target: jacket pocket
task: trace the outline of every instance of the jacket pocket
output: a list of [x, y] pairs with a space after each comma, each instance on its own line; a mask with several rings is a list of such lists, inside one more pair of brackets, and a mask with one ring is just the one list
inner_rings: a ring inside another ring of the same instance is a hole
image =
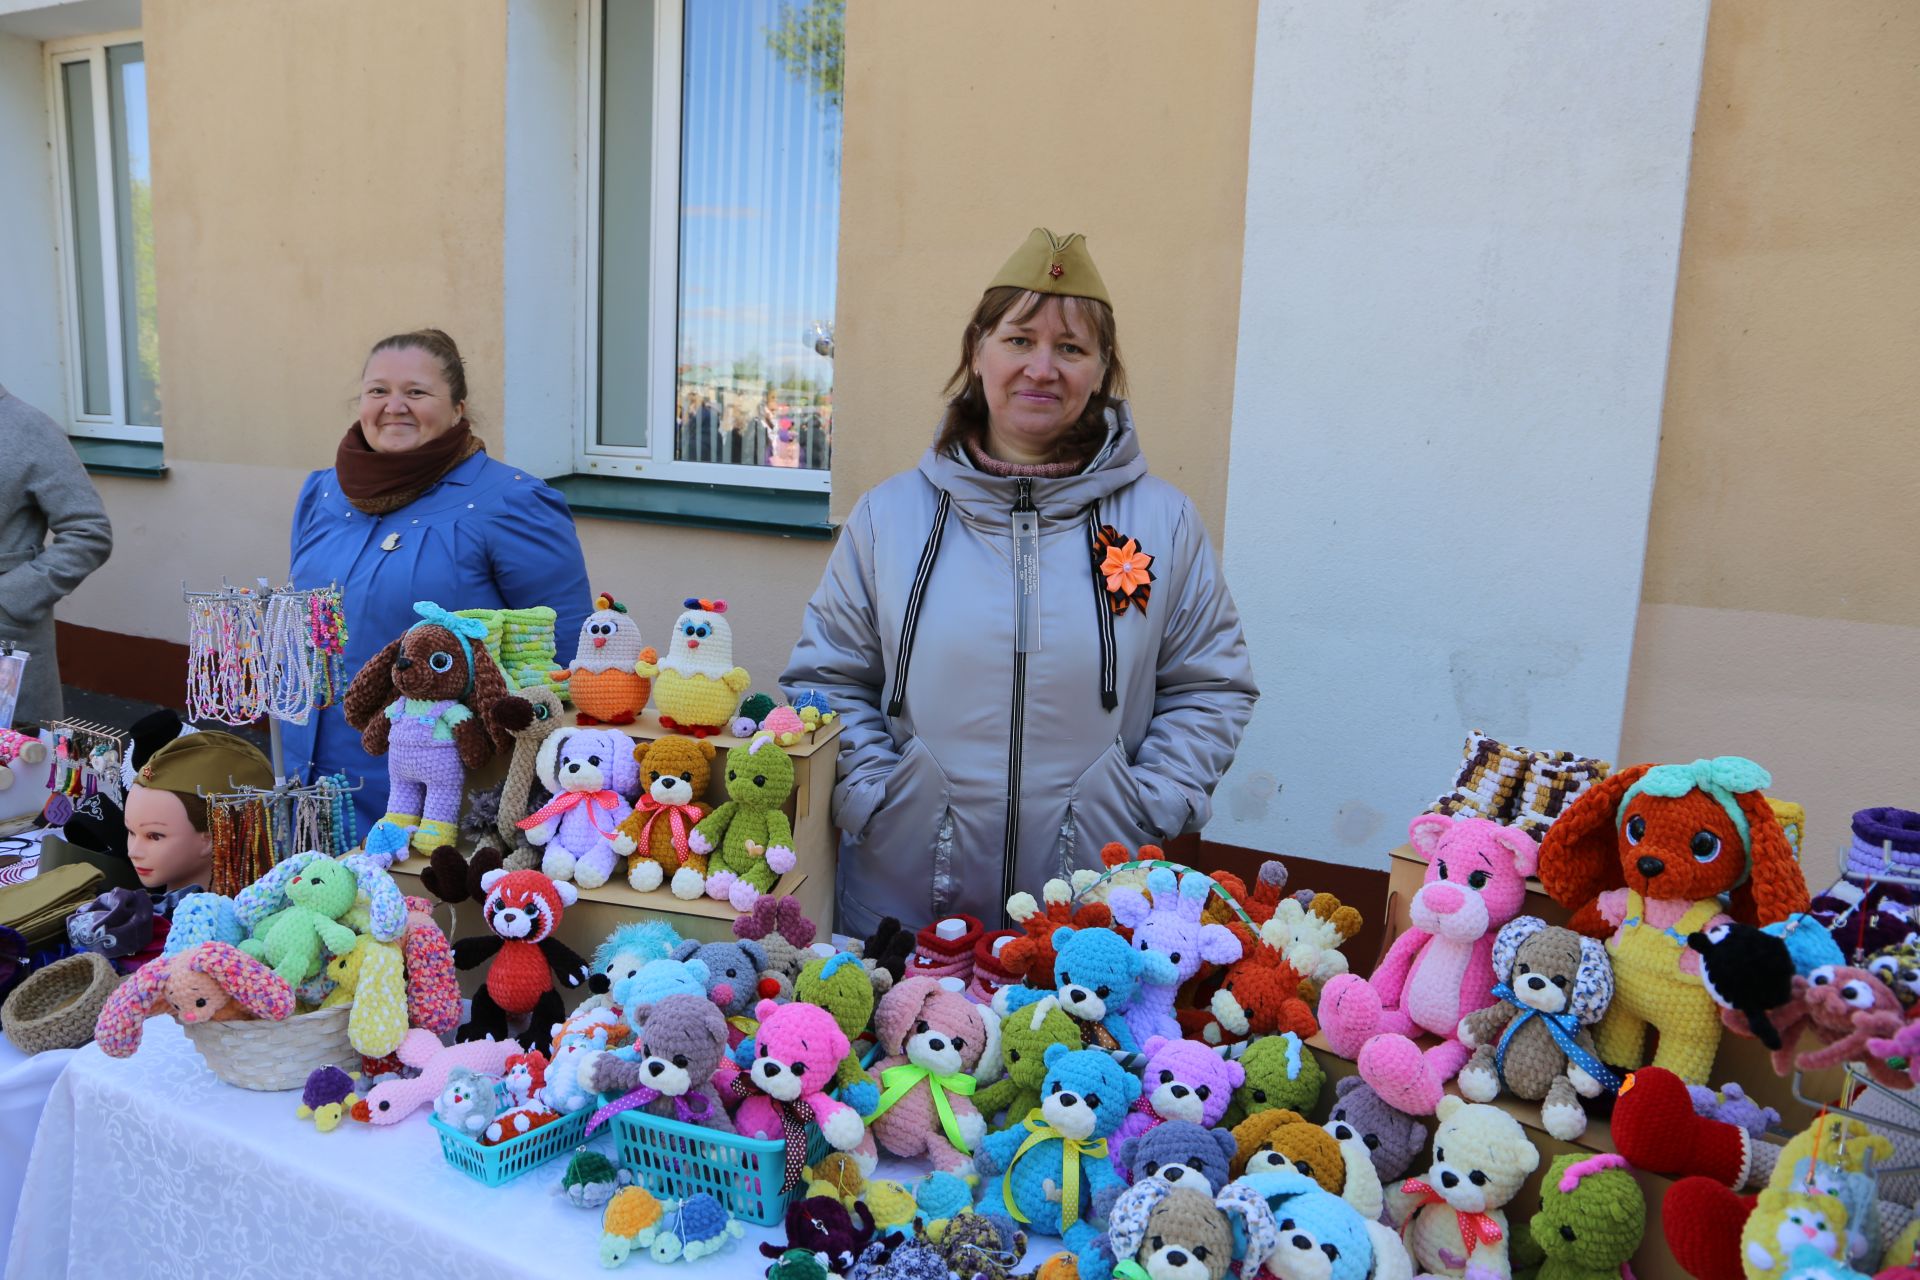
[[1139, 782], [1121, 739], [1117, 738], [1075, 782], [1069, 792], [1067, 812], [1056, 848], [1056, 874], [1064, 875], [1079, 867], [1098, 867], [1100, 849], [1108, 842], [1118, 841], [1131, 851], [1143, 844], [1164, 842], [1168, 834], [1157, 830], [1140, 795]]
[[955, 827], [950, 782], [928, 748], [918, 737], [907, 740], [897, 765], [884, 781], [885, 795], [852, 846], [858, 853], [860, 889], [852, 895], [886, 914], [908, 916], [924, 915], [930, 902], [937, 908], [954, 893]]

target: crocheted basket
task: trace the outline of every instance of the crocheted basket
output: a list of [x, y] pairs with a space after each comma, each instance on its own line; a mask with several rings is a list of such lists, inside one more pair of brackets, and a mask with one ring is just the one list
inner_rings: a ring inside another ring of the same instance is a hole
[[104, 957], [88, 951], [59, 961], [24, 980], [0, 1007], [0, 1028], [16, 1046], [29, 1055], [48, 1050], [78, 1048], [91, 1041], [99, 1014], [122, 978]]
[[280, 1091], [301, 1088], [312, 1071], [326, 1065], [342, 1065], [357, 1070], [361, 1058], [348, 1039], [351, 1002], [291, 1017], [283, 1021], [243, 1020], [183, 1024], [184, 1031], [218, 1079], [238, 1087], [263, 1091]]

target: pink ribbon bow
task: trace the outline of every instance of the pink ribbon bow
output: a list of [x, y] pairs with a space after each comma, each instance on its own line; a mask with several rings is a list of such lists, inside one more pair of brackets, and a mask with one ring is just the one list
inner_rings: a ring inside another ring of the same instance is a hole
[[591, 824], [600, 835], [611, 840], [615, 833], [602, 828], [593, 811], [595, 806], [605, 809], [610, 815], [616, 810], [619, 800], [618, 794], [610, 789], [596, 792], [563, 792], [537, 811], [517, 824], [520, 829], [529, 830], [584, 804]]
[[[1502, 1228], [1487, 1213], [1471, 1213], [1454, 1210], [1463, 1246], [1470, 1255], [1477, 1242], [1491, 1245], [1500, 1241], [1504, 1234]], [[1401, 1189], [1403, 1193], [1421, 1197], [1415, 1209], [1431, 1204], [1446, 1204], [1444, 1197], [1429, 1184], [1421, 1180], [1409, 1178], [1403, 1183]], [[1409, 1213], [1406, 1226], [1410, 1227], [1415, 1216]]]
[[642, 852], [650, 847], [650, 834], [655, 821], [663, 815], [667, 817], [672, 831], [672, 846], [680, 863], [685, 866], [691, 854], [688, 838], [688, 821], [698, 822], [702, 815], [698, 804], [672, 805], [659, 802], [649, 793], [641, 796], [636, 808], [647, 815], [636, 844]]

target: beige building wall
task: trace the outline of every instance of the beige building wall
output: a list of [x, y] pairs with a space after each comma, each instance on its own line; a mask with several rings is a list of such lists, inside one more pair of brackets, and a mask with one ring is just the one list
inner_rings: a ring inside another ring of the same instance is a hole
[[1775, 793], [1807, 806], [1811, 880], [1830, 876], [1853, 810], [1878, 803], [1920, 807], [1920, 471], [1920, 305], [1920, 8], [1901, 0], [1864, 0], [1839, 7], [1816, 0], [1718, 0], [1712, 8], [1681, 262], [1664, 425], [1622, 751], [1623, 760], [1684, 760], [1707, 754], [1746, 753], [1775, 773]]
[[932, 436], [967, 316], [987, 280], [1033, 225], [1084, 232], [1113, 297], [1144, 450], [1154, 471], [1192, 495], [1217, 543], [1222, 534], [1241, 269], [1256, 3], [1250, 0], [1173, 7], [1141, 0], [970, 0], [965, 5], [855, 0], [848, 7], [833, 511], [843, 517], [863, 490], [914, 463]]

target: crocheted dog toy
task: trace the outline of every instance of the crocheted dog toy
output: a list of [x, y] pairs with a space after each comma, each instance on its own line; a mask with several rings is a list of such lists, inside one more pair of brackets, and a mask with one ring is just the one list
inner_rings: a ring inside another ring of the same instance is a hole
[[664, 728], [699, 738], [723, 731], [750, 680], [749, 672], [733, 664], [731, 630], [724, 601], [687, 598], [672, 631], [667, 656], [656, 663], [643, 661], [636, 664], [636, 673], [654, 679], [654, 699]]
[[1234, 1177], [1249, 1173], [1262, 1173], [1291, 1168], [1315, 1180], [1324, 1189], [1337, 1195], [1343, 1190], [1347, 1177], [1340, 1143], [1325, 1128], [1313, 1124], [1298, 1113], [1277, 1108], [1252, 1116], [1235, 1126], [1230, 1135], [1236, 1144], [1233, 1166]]
[[1253, 1113], [1281, 1107], [1305, 1114], [1317, 1108], [1326, 1077], [1316, 1057], [1307, 1049], [1301, 1037], [1291, 1032], [1254, 1040], [1238, 1059], [1247, 1079], [1237, 1089], [1224, 1121], [1230, 1127]]
[[1130, 1169], [1122, 1155], [1122, 1147], [1129, 1140], [1168, 1120], [1185, 1120], [1211, 1127], [1220, 1123], [1231, 1104], [1234, 1090], [1247, 1080], [1243, 1064], [1224, 1057], [1222, 1051], [1194, 1041], [1151, 1037], [1142, 1045], [1146, 1060], [1142, 1073], [1142, 1095], [1110, 1143], [1114, 1168], [1123, 1180], [1132, 1181]]
[[483, 917], [491, 933], [459, 940], [454, 946], [455, 963], [462, 971], [487, 963], [486, 982], [474, 993], [471, 1016], [458, 1032], [460, 1040], [506, 1037], [511, 1016], [529, 1016], [525, 1047], [532, 1048], [564, 1011], [553, 979], [570, 988], [581, 986], [589, 978], [586, 964], [554, 935], [565, 909], [578, 899], [572, 884], [556, 883], [539, 872], [495, 870], [484, 878]]
[[1040, 1090], [1047, 1073], [1045, 1054], [1055, 1045], [1071, 1049], [1082, 1048], [1081, 1024], [1061, 1008], [1057, 999], [1050, 996], [1008, 1014], [1001, 1022], [1002, 1052], [1007, 1073], [1002, 1079], [978, 1089], [972, 1100], [981, 1115], [995, 1121], [1004, 1114], [1007, 1124], [1016, 1124], [1041, 1103]]
[[334, 1064], [314, 1069], [303, 1086], [301, 1102], [295, 1113], [302, 1120], [312, 1120], [318, 1133], [330, 1132], [338, 1126], [355, 1094], [354, 1078]]
[[393, 1052], [409, 1029], [408, 992], [402, 948], [363, 935], [347, 953], [331, 958], [325, 971], [335, 985], [321, 1007], [352, 1003], [348, 1033], [354, 1049], [366, 1057], [381, 1058]]
[[1424, 1177], [1408, 1180], [1387, 1192], [1389, 1219], [1398, 1227], [1417, 1268], [1425, 1274], [1464, 1277], [1470, 1268], [1502, 1277], [1510, 1275], [1505, 1206], [1537, 1167], [1541, 1156], [1517, 1121], [1499, 1109], [1449, 1096], [1439, 1103], [1432, 1164]]
[[327, 955], [351, 952], [358, 941], [353, 931], [339, 921], [353, 906], [359, 888], [353, 873], [332, 859], [316, 857], [289, 880], [284, 890], [291, 905], [271, 918], [264, 933], [240, 942], [240, 949], [271, 966], [289, 986], [298, 986], [322, 971]]
[[1040, 1107], [1014, 1127], [986, 1136], [974, 1160], [982, 1175], [1001, 1175], [986, 1191], [985, 1204], [1004, 1207], [1009, 1215], [1038, 1234], [1059, 1237], [1089, 1271], [1107, 1264], [1098, 1245], [1108, 1209], [1124, 1185], [1108, 1161], [1108, 1142], [1140, 1093], [1140, 1084], [1103, 1051], [1053, 1047], [1046, 1051], [1047, 1074]]
[[1214, 884], [1206, 875], [1193, 871], [1179, 877], [1166, 868], [1156, 868], [1148, 874], [1146, 892], [1131, 888], [1116, 889], [1108, 901], [1116, 922], [1131, 929], [1134, 948], [1163, 955], [1171, 961], [1176, 972], [1171, 982], [1152, 978], [1142, 982], [1137, 998], [1126, 1010], [1127, 1023], [1138, 1043], [1153, 1037], [1179, 1038], [1183, 1032], [1173, 1009], [1179, 989], [1198, 974], [1203, 963], [1229, 965], [1242, 958], [1242, 939], [1223, 925], [1203, 923], [1201, 918]]
[[496, 1077], [504, 1070], [506, 1059], [521, 1049], [514, 1041], [479, 1040], [443, 1047], [431, 1032], [414, 1028], [403, 1040], [396, 1054], [405, 1065], [419, 1071], [418, 1076], [387, 1081], [377, 1085], [351, 1106], [350, 1113], [358, 1121], [380, 1125], [396, 1124], [417, 1109], [436, 1100], [454, 1069], [463, 1068]]
[[705, 893], [708, 856], [693, 851], [690, 841], [693, 830], [709, 811], [701, 800], [707, 793], [714, 750], [710, 743], [679, 735], [668, 735], [634, 749], [639, 762], [640, 796], [631, 814], [621, 826], [621, 832], [634, 848], [627, 871], [630, 885], [643, 893], [668, 884], [675, 897], [691, 902]]
[[1747, 1030], [1773, 1051], [1782, 1049], [1781, 1037], [1768, 1014], [1787, 1005], [1795, 998], [1795, 965], [1784, 939], [1751, 926], [1727, 921], [1687, 935], [1687, 946], [1701, 957], [1702, 982], [1710, 998], [1723, 1009], [1738, 1012], [1745, 1020]]
[[1335, 1103], [1324, 1128], [1342, 1144], [1358, 1141], [1368, 1155], [1382, 1183], [1389, 1184], [1403, 1178], [1426, 1147], [1429, 1135], [1422, 1121], [1393, 1109], [1356, 1075], [1337, 1081]]
[[1616, 1155], [1585, 1156], [1577, 1153], [1556, 1157], [1541, 1185], [1541, 1206], [1528, 1224], [1529, 1234], [1546, 1256], [1538, 1280], [1621, 1280], [1626, 1265], [1643, 1240], [1646, 1221], [1646, 1198], [1625, 1160]]
[[1542, 1123], [1549, 1134], [1566, 1142], [1579, 1137], [1588, 1121], [1580, 1100], [1618, 1086], [1618, 1080], [1598, 1059], [1589, 1028], [1602, 1017], [1612, 996], [1612, 971], [1601, 943], [1526, 915], [1505, 925], [1496, 940], [1493, 957], [1498, 1004], [1468, 1015], [1460, 1024], [1459, 1039], [1476, 1050], [1457, 1078], [1462, 1095], [1475, 1102], [1493, 1102], [1503, 1087], [1519, 1098], [1542, 1103]]
[[639, 774], [630, 739], [615, 729], [562, 729], [547, 737], [536, 757], [536, 771], [553, 798], [519, 823], [530, 843], [544, 850], [541, 872], [555, 881], [571, 879], [584, 888], [596, 888], [608, 881], [620, 857], [632, 851], [633, 842], [620, 828], [632, 811], [627, 797], [637, 791]]
[[[1286, 960], [1283, 949], [1287, 941], [1280, 926], [1270, 919], [1255, 939], [1242, 938], [1244, 950], [1240, 959], [1228, 965], [1205, 1009], [1179, 1009], [1176, 1015], [1186, 1037], [1217, 1045], [1232, 1044], [1289, 1030], [1309, 1038], [1320, 1030], [1311, 1007], [1302, 996], [1302, 975]], [[1234, 931], [1244, 935], [1243, 927]]]
[[698, 824], [688, 838], [691, 851], [710, 858], [705, 892], [711, 897], [730, 902], [736, 911], [750, 911], [760, 895], [771, 890], [777, 877], [791, 871], [796, 864], [791, 825], [781, 807], [791, 794], [795, 780], [792, 759], [766, 735], [757, 735], [751, 742], [729, 749], [726, 762], [726, 786], [729, 798]]
[[835, 1069], [848, 1052], [848, 1042], [829, 1012], [816, 1006], [798, 1003], [781, 1006], [763, 1000], [755, 1011], [760, 1023], [752, 1067], [732, 1081], [732, 1094], [742, 1100], [735, 1114], [735, 1126], [742, 1136], [767, 1139], [778, 1138], [786, 1141], [784, 1191], [795, 1185], [806, 1165], [807, 1121], [813, 1121], [831, 1147], [848, 1152], [860, 1146], [867, 1130], [855, 1110], [828, 1095]]
[[[1111, 929], [1097, 928], [1082, 930], [1063, 928], [1054, 932], [1056, 991], [1048, 992], [1023, 987], [1002, 989], [995, 1002], [1005, 1017], [1053, 994], [1061, 1008], [1080, 1023], [1083, 1043], [1090, 1047], [1136, 1052], [1140, 1046], [1126, 1015], [1149, 982], [1168, 989], [1178, 980], [1178, 968], [1167, 953], [1134, 948]], [[1177, 1022], [1171, 1038], [1178, 1038]]]
[[971, 1101], [979, 1082], [995, 1080], [1002, 1072], [1000, 1018], [989, 1008], [979, 1006], [933, 977], [909, 977], [881, 997], [873, 1020], [884, 1055], [870, 1070], [871, 1079], [881, 1091], [876, 1110], [868, 1119], [871, 1137], [881, 1149], [899, 1157], [927, 1156], [936, 1169], [956, 1173], [972, 1172], [972, 1156], [986, 1132], [986, 1121]]
[[1539, 863], [1542, 882], [1553, 899], [1573, 913], [1571, 928], [1606, 940], [1616, 973], [1616, 999], [1595, 1033], [1602, 1059], [1628, 1070], [1643, 1063], [1647, 1027], [1660, 1033], [1655, 1062], [1693, 1083], [1705, 1084], [1717, 1049], [1722, 1019], [1699, 978], [1699, 956], [1686, 948], [1685, 937], [1722, 922], [1717, 897], [1728, 894], [1730, 919], [1763, 926], [1808, 909], [1808, 892], [1791, 848], [1762, 790], [1771, 781], [1765, 770], [1741, 757], [1725, 757], [1683, 765], [1634, 765], [1584, 792], [1549, 830]]
[[182, 1023], [255, 1019], [282, 1021], [293, 1013], [294, 999], [290, 987], [280, 976], [253, 957], [225, 943], [207, 941], [175, 956], [162, 956], [146, 963], [111, 993], [96, 1020], [94, 1039], [104, 1053], [115, 1058], [128, 1057], [139, 1048], [145, 1019], [160, 1014], [171, 1014]]
[[537, 806], [532, 803], [537, 776], [537, 756], [546, 739], [564, 726], [564, 707], [557, 693], [548, 688], [529, 686], [495, 704], [490, 720], [511, 738], [511, 755], [502, 787], [494, 828], [502, 844], [503, 864], [510, 870], [538, 868], [541, 856], [528, 842], [518, 824]]
[[727, 1025], [718, 1008], [702, 996], [678, 995], [630, 1011], [642, 1029], [630, 1057], [596, 1052], [577, 1068], [587, 1087], [611, 1098], [588, 1119], [589, 1135], [619, 1112], [631, 1108], [650, 1114], [732, 1133], [735, 1128], [712, 1081], [727, 1050]]
[[1234, 1262], [1234, 1232], [1229, 1218], [1206, 1192], [1149, 1180], [1131, 1187], [1120, 1195], [1110, 1214], [1108, 1246], [1117, 1259], [1128, 1261], [1149, 1280], [1224, 1280]]
[[632, 724], [651, 694], [652, 682], [636, 673], [636, 664], [657, 662], [658, 651], [644, 644], [640, 629], [624, 604], [617, 603], [609, 594], [602, 593], [594, 598], [595, 609], [583, 623], [571, 668], [555, 675], [566, 680], [580, 726]]
[[1076, 873], [1075, 880], [1051, 879], [1042, 886], [1042, 902], [1025, 892], [1013, 894], [1006, 902], [1008, 919], [1024, 932], [1000, 951], [999, 963], [1010, 977], [1038, 990], [1054, 987], [1055, 930], [1066, 927], [1084, 929], [1110, 926], [1113, 917], [1107, 903], [1088, 900], [1075, 905], [1076, 881], [1089, 884], [1096, 877], [1092, 871]]
[[[1428, 814], [1415, 818], [1408, 829], [1412, 843], [1429, 859], [1424, 881], [1411, 902], [1411, 927], [1397, 939], [1369, 980], [1348, 974], [1333, 977], [1322, 991], [1318, 1017], [1332, 1050], [1356, 1061], [1360, 1076], [1394, 1107], [1409, 1114], [1432, 1115], [1445, 1086], [1472, 1052], [1457, 1037], [1461, 1019], [1493, 1002], [1493, 943], [1498, 930], [1519, 913], [1538, 850], [1529, 836], [1485, 819], [1454, 819]], [[1423, 1052], [1410, 1037], [1425, 1030], [1441, 1037], [1440, 1043]]]
[[486, 625], [479, 620], [458, 617], [427, 600], [413, 605], [421, 620], [371, 658], [353, 678], [342, 701], [347, 724], [361, 733], [362, 746], [370, 756], [388, 755], [390, 788], [385, 822], [414, 829], [411, 846], [425, 853], [455, 842], [466, 772], [479, 768], [510, 745], [506, 730], [490, 722], [492, 706], [509, 693], [505, 678], [484, 645]]
[[1119, 1155], [1136, 1182], [1157, 1178], [1171, 1186], [1199, 1188], [1215, 1194], [1233, 1177], [1233, 1162], [1237, 1152], [1234, 1136], [1226, 1130], [1206, 1127], [1186, 1120], [1169, 1120], [1119, 1144]]

